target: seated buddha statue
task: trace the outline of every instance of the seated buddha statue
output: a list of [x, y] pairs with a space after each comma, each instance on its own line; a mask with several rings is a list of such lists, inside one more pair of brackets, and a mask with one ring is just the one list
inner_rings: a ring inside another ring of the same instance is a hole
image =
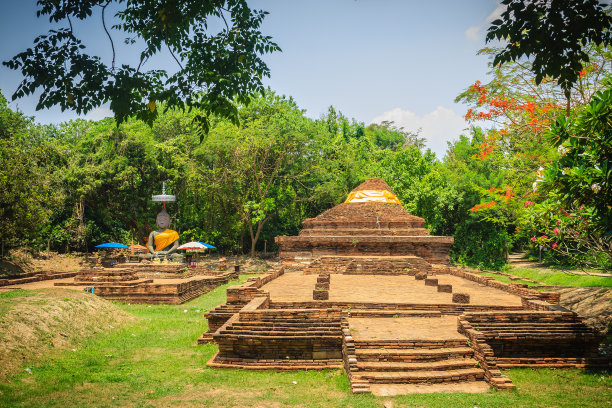
[[157, 226], [159, 229], [150, 233], [147, 244], [150, 254], [157, 257], [161, 257], [173, 254], [177, 249], [179, 245], [179, 234], [175, 231], [168, 228], [171, 221], [170, 217], [166, 211], [162, 210], [157, 216], [156, 221]]

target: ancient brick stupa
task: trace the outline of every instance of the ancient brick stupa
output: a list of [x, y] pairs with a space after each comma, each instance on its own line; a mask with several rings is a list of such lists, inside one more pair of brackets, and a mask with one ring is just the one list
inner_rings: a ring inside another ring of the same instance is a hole
[[404, 209], [394, 192], [383, 180], [375, 178], [367, 180], [352, 191], [344, 203], [339, 204], [316, 217], [303, 221], [303, 228], [298, 236], [282, 236], [275, 238], [279, 248], [279, 256], [285, 265], [295, 267], [306, 266], [314, 259], [324, 256], [416, 256], [434, 264], [449, 264], [449, 249], [453, 242], [453, 237], [439, 236], [430, 236], [426, 228], [424, 219], [410, 214]]
[[227, 302], [206, 313], [209, 330], [200, 337], [199, 343], [214, 341], [219, 345], [219, 352], [207, 363], [209, 367], [282, 370], [338, 368], [343, 365], [354, 393], [370, 392], [383, 396], [421, 392], [485, 392], [492, 386], [500, 390], [515, 387], [499, 368], [524, 367], [584, 367], [598, 364], [597, 349], [601, 336], [585, 325], [577, 315], [559, 306], [560, 293], [533, 290], [518, 284], [508, 284], [447, 264], [452, 237], [429, 236], [423, 219], [407, 213], [390, 187], [380, 179], [369, 179], [351, 192], [345, 202], [303, 223], [303, 229], [298, 236], [276, 238], [283, 266], [227, 289]]

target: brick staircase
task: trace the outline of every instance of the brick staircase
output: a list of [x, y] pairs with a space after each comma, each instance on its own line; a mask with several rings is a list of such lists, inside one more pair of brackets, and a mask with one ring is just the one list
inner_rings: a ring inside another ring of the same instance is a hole
[[371, 341], [354, 341], [357, 370], [352, 374], [351, 383], [354, 389], [365, 391], [371, 389], [374, 384], [385, 385], [393, 384], [422, 385], [478, 382], [480, 386], [484, 386], [484, 372], [474, 358], [474, 350], [466, 345], [464, 340], [373, 340]]
[[239, 312], [247, 302], [238, 302], [236, 303], [224, 303], [205, 313], [204, 316], [208, 321], [208, 330], [202, 334], [198, 341], [199, 344], [205, 344], [211, 342], [213, 339], [213, 334], [231, 318], [235, 314]]
[[266, 360], [287, 361], [295, 368], [300, 368], [300, 362], [307, 366], [341, 365], [342, 351], [341, 311], [337, 309], [295, 309], [273, 310], [268, 309], [247, 311], [245, 308], [214, 333], [213, 338], [219, 345], [219, 355], [210, 362], [219, 364], [230, 363], [247, 365], [251, 362]]

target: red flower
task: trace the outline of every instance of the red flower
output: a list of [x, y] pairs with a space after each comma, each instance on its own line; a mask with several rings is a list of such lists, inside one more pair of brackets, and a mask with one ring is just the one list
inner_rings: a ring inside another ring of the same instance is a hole
[[555, 249], [557, 247], [557, 243], [556, 242], [552, 244], [552, 248]]
[[556, 236], [557, 235], [559, 234], [559, 230], [558, 228], [554, 228], [553, 232]]
[[531, 238], [531, 241], [534, 242], [536, 241], [536, 237], [535, 236]]
[[542, 235], [541, 238], [543, 239], [547, 239], [548, 237], [546, 235]]

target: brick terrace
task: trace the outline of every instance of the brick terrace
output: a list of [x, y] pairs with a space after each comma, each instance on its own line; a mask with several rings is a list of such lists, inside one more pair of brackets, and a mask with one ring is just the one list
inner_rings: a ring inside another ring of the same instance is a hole
[[[452, 293], [438, 292], [436, 286], [425, 286], [424, 280], [416, 280], [413, 276], [345, 275], [334, 275], [330, 276], [329, 300], [340, 302], [400, 303], [421, 304], [452, 304]], [[496, 288], [489, 288], [483, 285], [450, 275], [438, 275], [439, 284], [452, 284], [454, 292], [465, 292], [470, 294], [471, 298], [470, 304], [492, 306], [496, 305], [513, 306], [521, 306], [521, 297]], [[281, 301], [311, 301], [316, 282], [316, 275], [306, 275], [295, 272], [289, 272], [261, 288], [270, 293], [271, 302]]]
[[[343, 365], [354, 393], [372, 392], [378, 396], [422, 392], [484, 392], [491, 386], [499, 389], [513, 389], [513, 383], [501, 373], [500, 367], [527, 366], [579, 367], [610, 364], [595, 354], [602, 337], [583, 324], [581, 318], [560, 307], [558, 293], [536, 291], [519, 284], [507, 284], [448, 265], [448, 253], [453, 237], [430, 237], [424, 226], [424, 219], [407, 214], [401, 205], [381, 202], [347, 203], [338, 205], [313, 219], [306, 220], [298, 237], [277, 237], [282, 268], [227, 289], [227, 302], [206, 313], [210, 328], [197, 342], [216, 341], [220, 350], [207, 364], [212, 367], [236, 367], [260, 370], [321, 369]], [[381, 179], [367, 180], [355, 190], [391, 190]]]

